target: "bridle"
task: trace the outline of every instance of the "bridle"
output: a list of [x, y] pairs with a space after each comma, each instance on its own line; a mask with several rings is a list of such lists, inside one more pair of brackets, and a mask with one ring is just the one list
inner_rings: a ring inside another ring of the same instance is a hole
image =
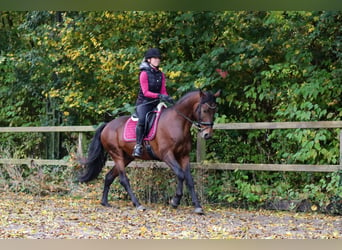
[[[214, 122], [203, 122], [201, 118], [201, 105], [204, 105], [200, 102], [197, 107], [196, 110], [198, 113], [198, 120], [196, 121], [193, 120], [188, 117], [176, 109], [175, 109], [178, 114], [191, 123], [197, 128], [199, 132], [201, 132], [209, 128], [211, 128], [214, 126]], [[209, 109], [215, 110], [217, 109], [217, 105], [216, 104], [212, 105], [207, 104], [209, 103], [203, 103], [208, 106]], [[203, 125], [204, 127], [204, 128], [202, 127]]]

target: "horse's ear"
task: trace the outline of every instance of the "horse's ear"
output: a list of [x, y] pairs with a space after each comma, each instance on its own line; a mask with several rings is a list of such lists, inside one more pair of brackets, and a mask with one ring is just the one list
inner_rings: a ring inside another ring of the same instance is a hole
[[201, 98], [206, 95], [204, 91], [200, 88], [199, 90], [200, 92], [200, 96]]
[[220, 96], [221, 92], [221, 90], [219, 90], [213, 95], [216, 97]]

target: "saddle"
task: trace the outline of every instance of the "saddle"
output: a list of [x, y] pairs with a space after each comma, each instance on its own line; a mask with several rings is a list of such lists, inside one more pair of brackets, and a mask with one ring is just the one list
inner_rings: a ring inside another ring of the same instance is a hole
[[[144, 136], [145, 134], [144, 140], [146, 141], [150, 141], [154, 139], [156, 134], [157, 128], [158, 123], [160, 115], [163, 109], [167, 107], [162, 101], [155, 109], [151, 111], [146, 114], [146, 120], [145, 129]], [[124, 141], [129, 142], [135, 142], [136, 140], [136, 126], [138, 121], [138, 117], [134, 113], [126, 122], [124, 128], [123, 137]]]

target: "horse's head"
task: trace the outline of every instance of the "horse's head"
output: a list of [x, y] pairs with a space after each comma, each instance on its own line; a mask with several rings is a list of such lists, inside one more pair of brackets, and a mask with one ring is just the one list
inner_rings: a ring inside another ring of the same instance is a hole
[[221, 91], [220, 90], [213, 94], [210, 92], [206, 92], [200, 91], [200, 100], [195, 112], [195, 115], [197, 120], [197, 124], [200, 129], [200, 133], [202, 138], [207, 139], [211, 138], [213, 133], [214, 117], [215, 113], [217, 109], [216, 97], [220, 96]]

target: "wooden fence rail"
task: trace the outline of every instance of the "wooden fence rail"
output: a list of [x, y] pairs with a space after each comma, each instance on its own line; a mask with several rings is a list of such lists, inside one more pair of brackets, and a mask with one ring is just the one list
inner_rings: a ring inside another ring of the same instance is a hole
[[[226, 170], [233, 170], [237, 169], [242, 170], [278, 171], [293, 171], [316, 172], [333, 172], [342, 170], [342, 130], [340, 130], [339, 140], [340, 144], [340, 161], [339, 165], [319, 165], [297, 164], [250, 164], [228, 163], [203, 163], [202, 161], [205, 150], [205, 142], [198, 137], [197, 144], [197, 162], [191, 163], [193, 168], [215, 169]], [[267, 129], [304, 129], [313, 128], [317, 129], [322, 128], [342, 128], [342, 121], [319, 121], [317, 122], [270, 122], [248, 123], [235, 123], [215, 124], [214, 129], [231, 130], [244, 130]], [[0, 133], [41, 132], [79, 132], [78, 143], [78, 152], [82, 152], [82, 147], [83, 133], [88, 132], [93, 132], [96, 130], [96, 126], [51, 126], [47, 127], [0, 127]], [[35, 165], [69, 165], [71, 163], [62, 159], [60, 160], [32, 159], [4, 159], [0, 158], [0, 164]], [[161, 162], [135, 161], [128, 166], [135, 167], [148, 167], [153, 166], [162, 167], [166, 167], [166, 164]], [[107, 165], [113, 165], [113, 161], [107, 161]]]

